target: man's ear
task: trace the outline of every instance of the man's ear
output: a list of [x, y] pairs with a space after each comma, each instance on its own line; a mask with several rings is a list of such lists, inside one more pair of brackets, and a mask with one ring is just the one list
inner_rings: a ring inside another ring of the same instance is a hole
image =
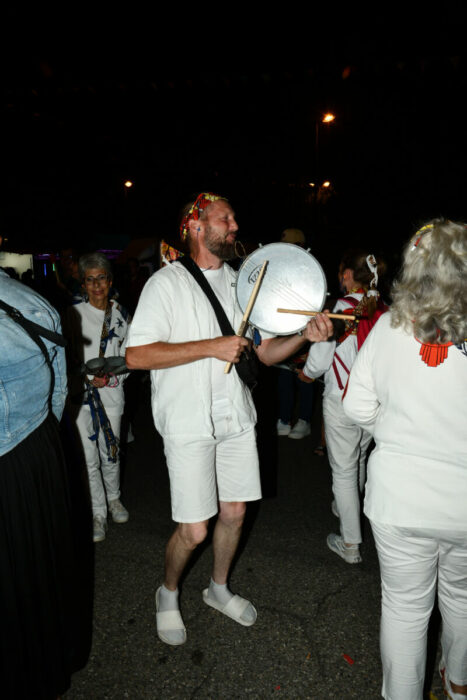
[[197, 234], [201, 231], [204, 225], [202, 221], [199, 218], [198, 220], [190, 219], [189, 223], [188, 224], [189, 230], [192, 237], [192, 238], [196, 238]]

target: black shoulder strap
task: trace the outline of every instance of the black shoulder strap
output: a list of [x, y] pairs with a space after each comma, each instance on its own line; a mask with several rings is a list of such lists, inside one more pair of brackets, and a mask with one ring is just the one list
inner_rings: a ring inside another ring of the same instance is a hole
[[19, 310], [9, 305], [1, 299], [0, 301], [0, 309], [3, 309], [9, 317], [23, 327], [26, 332], [34, 339], [29, 331], [43, 337], [59, 346], [66, 347], [67, 342], [62, 335], [31, 321], [23, 316]]
[[50, 412], [52, 409], [52, 398], [55, 382], [55, 377], [52, 363], [49, 354], [41, 336], [62, 347], [66, 345], [66, 341], [62, 335], [54, 332], [27, 319], [23, 316], [19, 310], [9, 305], [0, 299], [0, 309], [3, 309], [12, 320], [22, 327], [29, 336], [39, 347], [44, 357], [50, 372], [50, 382], [48, 403]]
[[217, 318], [223, 336], [236, 335], [227, 317], [223, 308], [209, 283], [199, 267], [190, 256], [186, 256], [186, 255], [176, 261], [183, 265], [192, 275], [199, 285], [203, 290], [211, 303]]

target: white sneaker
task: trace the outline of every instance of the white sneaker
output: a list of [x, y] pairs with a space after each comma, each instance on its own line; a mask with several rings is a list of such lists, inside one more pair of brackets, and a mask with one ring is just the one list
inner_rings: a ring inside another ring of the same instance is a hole
[[291, 427], [289, 423], [285, 423], [280, 418], [277, 422], [277, 435], [280, 436], [288, 436], [291, 431]]
[[340, 556], [346, 563], [353, 564], [361, 563], [362, 559], [360, 555], [359, 545], [355, 544], [348, 547], [343, 542], [342, 536], [334, 534], [330, 534], [327, 538], [327, 545], [329, 549]]
[[111, 514], [112, 518], [115, 523], [123, 523], [127, 522], [129, 518], [129, 514], [125, 507], [122, 504], [118, 498], [109, 502], [108, 509]]
[[96, 515], [93, 519], [93, 542], [99, 542], [104, 540], [106, 536], [107, 524], [106, 518], [102, 516]]
[[302, 419], [298, 419], [298, 420], [293, 429], [289, 431], [288, 437], [294, 439], [301, 439], [311, 434], [311, 427], [310, 423]]

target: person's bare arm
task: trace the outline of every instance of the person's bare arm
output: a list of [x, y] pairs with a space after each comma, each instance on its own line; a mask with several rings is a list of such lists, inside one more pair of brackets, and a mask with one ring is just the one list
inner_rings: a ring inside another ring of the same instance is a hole
[[146, 345], [127, 347], [126, 352], [126, 363], [129, 369], [165, 369], [212, 357], [228, 362], [237, 363], [243, 350], [248, 344], [248, 340], [237, 336], [222, 336], [217, 338], [179, 343], [156, 342]]
[[256, 348], [256, 352], [260, 361], [269, 366], [281, 362], [298, 351], [307, 340], [314, 343], [326, 341], [333, 335], [333, 326], [331, 321], [325, 313], [317, 315], [310, 320], [302, 336], [297, 335], [277, 337], [264, 340], [261, 345]]

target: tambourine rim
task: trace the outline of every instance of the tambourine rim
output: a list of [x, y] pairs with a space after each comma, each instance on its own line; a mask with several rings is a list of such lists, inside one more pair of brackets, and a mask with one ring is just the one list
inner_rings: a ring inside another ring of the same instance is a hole
[[[238, 292], [238, 281], [242, 270], [249, 260], [257, 253], [271, 247], [284, 246], [298, 250], [313, 259], [321, 272], [324, 286], [323, 296], [321, 302], [321, 311], [324, 306], [327, 295], [327, 283], [326, 276], [322, 267], [318, 260], [312, 253], [298, 245], [286, 242], [275, 241], [264, 245], [257, 248], [248, 255], [242, 262], [237, 274], [236, 293], [237, 302], [243, 313], [244, 311], [239, 301]], [[308, 322], [306, 320], [304, 324], [291, 331], [283, 332], [272, 331], [255, 323], [251, 323], [252, 327], [256, 328], [262, 332], [278, 336], [286, 336], [293, 335], [302, 331], [306, 328]]]

